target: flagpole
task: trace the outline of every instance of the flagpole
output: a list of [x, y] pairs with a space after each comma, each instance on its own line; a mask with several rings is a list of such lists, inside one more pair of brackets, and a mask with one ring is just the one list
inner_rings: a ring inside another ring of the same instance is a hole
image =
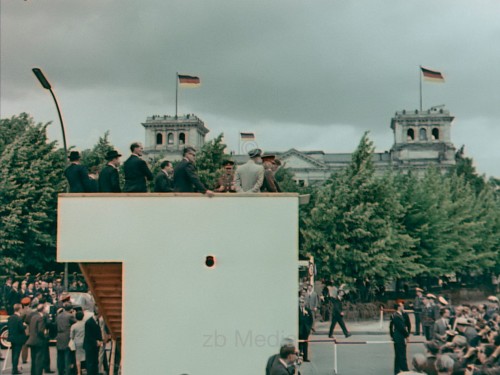
[[419, 78], [420, 94], [420, 111], [422, 111], [422, 68], [423, 67], [419, 66]]
[[178, 76], [178, 72], [176, 72], [176, 92], [175, 109], [175, 117], [177, 120], [178, 112], [178, 80], [179, 82]]

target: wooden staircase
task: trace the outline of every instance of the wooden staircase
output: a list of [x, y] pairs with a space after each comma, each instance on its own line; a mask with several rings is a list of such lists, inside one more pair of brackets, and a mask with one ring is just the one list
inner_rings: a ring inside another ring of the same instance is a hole
[[112, 338], [115, 341], [121, 339], [122, 333], [122, 263], [80, 263], [80, 267], [91, 292], [109, 330]]

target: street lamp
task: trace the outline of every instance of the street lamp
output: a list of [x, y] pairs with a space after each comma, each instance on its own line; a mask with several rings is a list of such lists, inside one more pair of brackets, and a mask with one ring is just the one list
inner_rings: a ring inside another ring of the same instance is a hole
[[[63, 142], [65, 163], [67, 163], [67, 156], [68, 158], [66, 139], [65, 130], [62, 117], [57, 100], [51, 87], [51, 85], [44, 75], [40, 68], [33, 68], [32, 70], [35, 75], [41, 84], [43, 88], [49, 90], [54, 100], [58, 114], [60, 122], [62, 133]], [[64, 283], [64, 287], [67, 292], [68, 289], [68, 264], [69, 263], [65, 262]]]

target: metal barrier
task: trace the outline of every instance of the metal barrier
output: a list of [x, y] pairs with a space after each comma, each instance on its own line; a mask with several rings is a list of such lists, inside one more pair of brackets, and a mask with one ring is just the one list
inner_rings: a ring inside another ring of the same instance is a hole
[[[298, 340], [299, 343], [307, 342], [308, 343], [333, 343], [333, 359], [334, 363], [333, 374], [337, 375], [338, 373], [337, 345], [355, 345], [378, 344], [393, 344], [393, 340], [375, 341], [338, 341], [334, 338], [329, 338], [327, 339], [322, 339], [302, 340]], [[407, 344], [425, 344], [426, 341], [411, 341]]]

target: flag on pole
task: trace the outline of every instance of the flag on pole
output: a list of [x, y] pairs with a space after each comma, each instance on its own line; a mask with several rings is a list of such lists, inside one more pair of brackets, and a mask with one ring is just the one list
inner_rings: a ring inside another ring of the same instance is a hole
[[179, 83], [181, 87], [199, 87], [201, 83], [200, 78], [196, 76], [182, 75], [178, 75], [178, 77]]
[[251, 140], [255, 140], [255, 136], [254, 133], [251, 133], [241, 132], [240, 135], [241, 140], [249, 141]]
[[420, 67], [425, 80], [435, 82], [444, 83], [445, 81], [443, 76], [441, 72], [432, 70], [422, 67]]

